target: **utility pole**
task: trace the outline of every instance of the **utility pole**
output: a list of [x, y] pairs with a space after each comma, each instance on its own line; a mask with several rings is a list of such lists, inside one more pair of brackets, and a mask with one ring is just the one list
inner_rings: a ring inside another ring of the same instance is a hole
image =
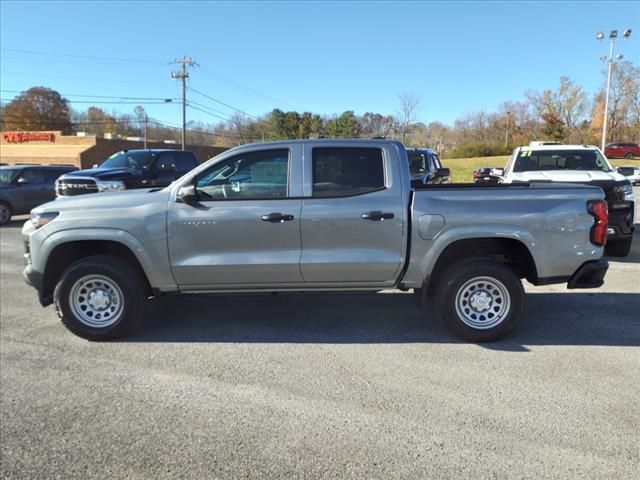
[[186, 81], [189, 75], [186, 69], [187, 66], [193, 67], [198, 65], [191, 57], [183, 56], [182, 59], [176, 59], [170, 63], [180, 65], [181, 69], [177, 71], [172, 71], [171, 76], [173, 79], [182, 81], [182, 136], [181, 140], [182, 146], [182, 150], [185, 150], [186, 138]]
[[146, 113], [145, 112], [144, 123], [144, 149], [147, 149], [147, 131], [148, 117]]

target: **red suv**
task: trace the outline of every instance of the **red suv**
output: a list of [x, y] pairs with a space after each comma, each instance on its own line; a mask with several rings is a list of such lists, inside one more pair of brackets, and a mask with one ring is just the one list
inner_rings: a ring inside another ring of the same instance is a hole
[[606, 145], [604, 153], [606, 157], [611, 158], [617, 157], [631, 159], [634, 157], [640, 157], [640, 147], [638, 144], [632, 143], [616, 142], [618, 143], [611, 143]]

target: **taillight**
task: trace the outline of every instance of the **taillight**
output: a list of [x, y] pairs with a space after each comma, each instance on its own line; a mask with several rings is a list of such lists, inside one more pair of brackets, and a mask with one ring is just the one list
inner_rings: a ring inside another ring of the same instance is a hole
[[587, 211], [593, 216], [595, 220], [590, 232], [590, 240], [594, 245], [602, 246], [606, 244], [607, 238], [608, 216], [608, 207], [606, 201], [602, 200], [592, 200], [587, 202]]

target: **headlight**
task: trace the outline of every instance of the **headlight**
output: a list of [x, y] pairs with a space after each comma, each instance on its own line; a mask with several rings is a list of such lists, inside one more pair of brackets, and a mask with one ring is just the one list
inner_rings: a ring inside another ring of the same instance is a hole
[[59, 215], [59, 212], [45, 212], [41, 213], [31, 213], [31, 222], [34, 227], [38, 229], [49, 223]]
[[97, 181], [98, 192], [107, 192], [114, 191], [125, 190], [125, 184], [121, 181]]

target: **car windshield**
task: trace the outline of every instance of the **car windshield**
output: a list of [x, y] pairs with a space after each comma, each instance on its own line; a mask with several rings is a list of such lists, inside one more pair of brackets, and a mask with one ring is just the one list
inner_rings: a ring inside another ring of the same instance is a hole
[[148, 169], [154, 157], [151, 152], [145, 151], [137, 152], [117, 152], [100, 164], [100, 168], [121, 168], [144, 169]]
[[413, 177], [420, 176], [424, 175], [426, 171], [426, 159], [424, 154], [420, 152], [416, 151], [407, 151], [410, 171], [410, 175]]
[[21, 169], [9, 168], [2, 168], [4, 169], [0, 169], [0, 184], [3, 185], [8, 185], [13, 180], [20, 170]]
[[608, 163], [604, 157], [598, 150], [524, 150], [520, 151], [514, 165], [514, 172], [542, 171], [557, 170], [572, 170], [612, 172]]

